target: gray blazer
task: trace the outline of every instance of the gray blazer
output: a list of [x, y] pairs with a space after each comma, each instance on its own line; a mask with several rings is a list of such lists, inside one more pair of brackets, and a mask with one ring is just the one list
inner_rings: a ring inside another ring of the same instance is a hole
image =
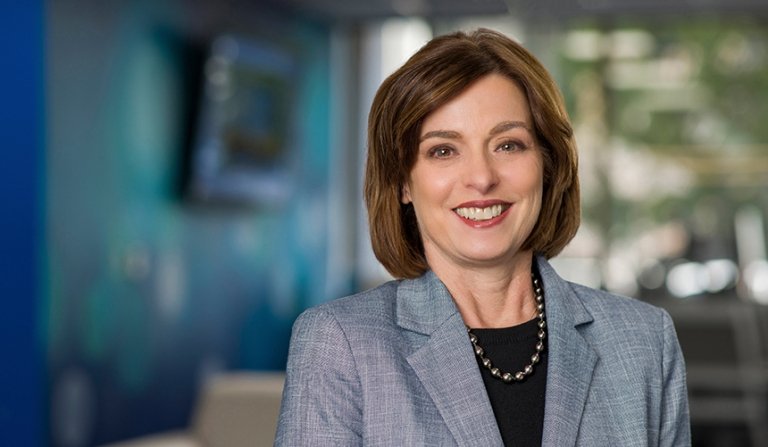
[[[320, 305], [303, 313], [294, 324], [287, 368], [287, 374], [275, 446], [502, 446], [500, 434], [462, 319], [447, 289], [431, 271], [415, 280], [392, 281], [369, 291]], [[543, 446], [690, 446], [690, 434], [684, 362], [670, 316], [662, 309], [637, 301], [570, 283], [560, 278], [542, 257], [536, 259], [543, 281], [548, 329], [548, 367], [543, 435]]]

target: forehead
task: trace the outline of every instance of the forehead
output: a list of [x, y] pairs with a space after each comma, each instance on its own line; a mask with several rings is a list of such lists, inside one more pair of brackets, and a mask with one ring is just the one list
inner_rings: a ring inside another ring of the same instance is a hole
[[518, 84], [503, 75], [493, 74], [483, 77], [471, 84], [457, 95], [427, 115], [421, 126], [421, 135], [434, 130], [471, 130], [488, 131], [497, 126], [500, 122], [511, 121], [524, 123], [526, 128], [531, 129], [531, 115], [529, 103], [525, 94]]

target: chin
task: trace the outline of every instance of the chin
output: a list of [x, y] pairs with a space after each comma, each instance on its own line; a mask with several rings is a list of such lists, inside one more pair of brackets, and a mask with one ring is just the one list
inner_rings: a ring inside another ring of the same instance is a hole
[[518, 245], [510, 246], [503, 250], [499, 250], [499, 246], [497, 245], [484, 250], [478, 250], [476, 246], [472, 249], [465, 251], [465, 259], [472, 260], [477, 263], [488, 264], [501, 264], [508, 263], [524, 252]]
[[507, 262], [514, 257], [514, 254], [509, 252], [487, 251], [479, 252], [475, 251], [470, 253], [465, 253], [464, 258], [468, 260], [470, 263], [487, 265], [502, 264]]

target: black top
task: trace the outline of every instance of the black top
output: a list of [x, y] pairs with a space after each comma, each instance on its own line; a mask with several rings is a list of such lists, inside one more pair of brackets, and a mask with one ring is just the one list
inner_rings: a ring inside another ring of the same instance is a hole
[[[506, 383], [492, 376], [489, 370], [478, 363], [505, 446], [541, 446], [543, 428], [547, 366], [547, 348], [541, 354], [540, 362], [534, 366], [533, 373], [521, 382]], [[478, 339], [478, 344], [485, 350], [485, 356], [504, 372], [516, 373], [530, 363], [530, 358], [534, 354], [538, 330], [538, 317], [530, 321], [517, 326], [499, 329], [471, 329]]]

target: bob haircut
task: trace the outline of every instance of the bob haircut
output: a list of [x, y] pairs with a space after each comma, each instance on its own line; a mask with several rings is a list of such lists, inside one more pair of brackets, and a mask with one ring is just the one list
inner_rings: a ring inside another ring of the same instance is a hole
[[500, 74], [515, 82], [526, 95], [530, 107], [536, 141], [544, 162], [542, 208], [537, 222], [522, 247], [551, 258], [559, 253], [575, 234], [580, 222], [580, 202], [577, 172], [578, 158], [572, 129], [561, 94], [554, 81], [540, 62], [521, 45], [499, 33], [488, 29], [479, 29], [471, 33], [458, 32], [437, 37], [426, 44], [382, 83], [374, 98], [368, 120], [368, 151], [364, 184], [364, 197], [366, 202], [373, 251], [379, 261], [395, 278], [415, 278], [429, 270], [412, 204], [401, 204], [402, 190], [415, 163], [422, 123], [429, 114], [458, 95], [474, 82], [487, 75]]

